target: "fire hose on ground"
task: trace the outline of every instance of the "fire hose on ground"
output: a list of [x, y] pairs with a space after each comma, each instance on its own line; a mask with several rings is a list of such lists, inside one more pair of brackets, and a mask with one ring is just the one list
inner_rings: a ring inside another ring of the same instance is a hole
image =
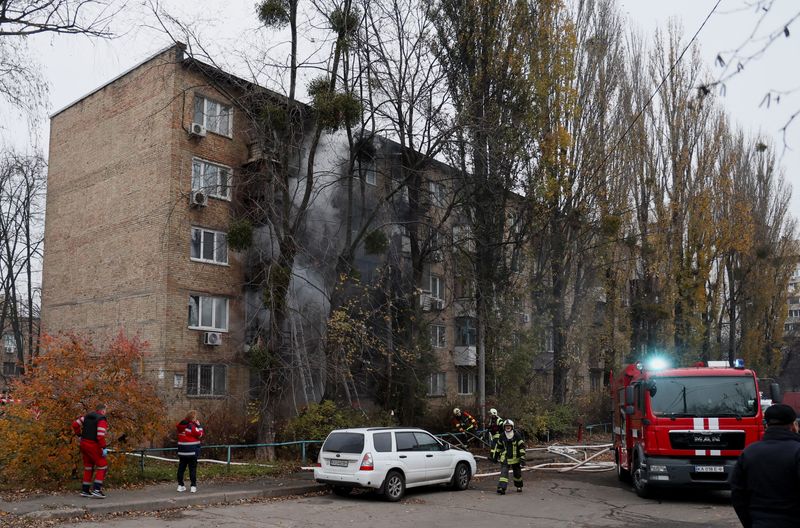
[[[560, 455], [567, 458], [570, 462], [549, 462], [523, 467], [522, 471], [533, 471], [531, 470], [566, 472], [574, 471], [585, 472], [601, 472], [615, 469], [615, 463], [607, 461], [594, 461], [600, 456], [612, 450], [613, 444], [583, 445], [568, 446], [555, 444], [544, 448], [536, 448], [526, 449], [526, 453], [537, 451]], [[494, 472], [475, 474], [476, 477], [496, 476], [501, 472]], [[479, 456], [475, 458], [487, 458]]]

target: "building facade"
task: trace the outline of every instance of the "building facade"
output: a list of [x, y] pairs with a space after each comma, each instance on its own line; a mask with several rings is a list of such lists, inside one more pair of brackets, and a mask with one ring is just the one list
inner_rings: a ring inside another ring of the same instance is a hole
[[[253, 121], [239, 108], [248, 91], [274, 96], [262, 88], [186, 57], [182, 46], [176, 45], [160, 52], [52, 116], [42, 292], [42, 331], [51, 334], [66, 331], [85, 334], [100, 342], [123, 331], [148, 342], [144, 368], [174, 416], [196, 407], [207, 415], [244, 417], [254, 394], [249, 352], [258, 339], [257, 325], [265, 320], [263, 293], [252, 277], [254, 251], [275, 252], [264, 222], [257, 224], [254, 238], [261, 246], [236, 252], [228, 243], [229, 229], [254, 191], [246, 186], [250, 174], [271, 158], [264, 145], [255, 140]], [[411, 242], [403, 227], [410, 199], [397, 174], [398, 144], [373, 137], [374, 156], [357, 164], [360, 200], [354, 209], [341, 180], [352, 163], [349, 147], [340, 135], [326, 135], [316, 158], [322, 184], [306, 219], [309, 254], [299, 258], [289, 289], [295, 318], [290, 320], [292, 373], [287, 380], [289, 399], [296, 409], [325, 394], [324, 356], [320, 347], [337, 278], [335, 265], [346, 227], [368, 218], [386, 237], [389, 247], [379, 254], [360, 246], [353, 261], [364, 282], [377, 287], [384, 269], [399, 269], [401, 288], [414, 288], [437, 366], [427, 379], [427, 394], [433, 406], [451, 403], [472, 407], [477, 401], [477, 331], [473, 280], [464, 257], [475, 250], [467, 221], [452, 208], [454, 190], [447, 166], [433, 161], [424, 174], [425, 220], [436, 232], [428, 236], [424, 266], [410, 270]], [[526, 283], [525, 258], [517, 253], [507, 263], [513, 278], [506, 310], [512, 314], [504, 346], [527, 346], [521, 334], [537, 332], [537, 320]], [[552, 363], [551, 335], [539, 320], [537, 336], [545, 353], [532, 358], [532, 370], [542, 377], [536, 387], [546, 392]], [[296, 151], [295, 180], [306, 169], [302, 143]], [[593, 390], [601, 389], [598, 374], [590, 380]], [[593, 374], [602, 373], [602, 365], [591, 365]], [[487, 393], [496, 390], [487, 379]], [[583, 366], [580, 377], [589, 379]]]

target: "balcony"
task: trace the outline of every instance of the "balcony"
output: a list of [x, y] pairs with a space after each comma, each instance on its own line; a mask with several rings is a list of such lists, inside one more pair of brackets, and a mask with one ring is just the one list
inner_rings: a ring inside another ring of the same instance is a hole
[[475, 346], [456, 346], [454, 349], [454, 362], [455, 366], [477, 366], [477, 352]]

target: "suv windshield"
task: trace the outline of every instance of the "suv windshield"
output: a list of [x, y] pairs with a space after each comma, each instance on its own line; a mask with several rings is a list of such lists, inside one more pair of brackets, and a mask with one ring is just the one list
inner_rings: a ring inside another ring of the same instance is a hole
[[759, 399], [757, 398], [754, 378], [746, 376], [706, 376], [702, 377], [655, 377], [650, 380], [655, 390], [651, 389], [651, 407], [654, 414], [660, 416], [715, 417], [724, 416], [754, 416], [757, 411]]
[[323, 451], [339, 453], [353, 453], [357, 454], [362, 452], [364, 447], [364, 435], [361, 433], [339, 432], [334, 432], [329, 435], [324, 444], [322, 449]]

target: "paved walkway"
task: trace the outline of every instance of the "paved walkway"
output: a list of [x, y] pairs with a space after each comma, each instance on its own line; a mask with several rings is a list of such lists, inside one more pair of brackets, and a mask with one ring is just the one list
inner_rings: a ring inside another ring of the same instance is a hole
[[[0, 511], [17, 516], [42, 519], [55, 519], [75, 517], [87, 514], [104, 514], [131, 511], [150, 511], [199, 505], [232, 503], [245, 499], [281, 497], [291, 495], [298, 495], [325, 489], [323, 486], [314, 482], [312, 472], [307, 471], [280, 478], [265, 478], [233, 482], [198, 482], [198, 492], [194, 493], [185, 492], [177, 493], [175, 484], [157, 484], [135, 489], [106, 489], [106, 499], [83, 498], [76, 492], [35, 496], [18, 501], [8, 502], [0, 500]], [[9, 520], [0, 516], [0, 521]]]

